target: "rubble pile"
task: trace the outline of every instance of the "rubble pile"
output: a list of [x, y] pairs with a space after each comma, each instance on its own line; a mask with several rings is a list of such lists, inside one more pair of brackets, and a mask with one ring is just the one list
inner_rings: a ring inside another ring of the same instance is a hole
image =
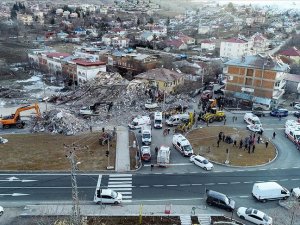
[[[66, 115], [62, 117], [68, 121], [65, 122], [69, 125], [66, 128], [64, 122], [58, 121], [58, 127], [55, 127], [56, 132], [60, 133], [71, 132], [77, 132], [77, 128], [82, 130], [87, 129], [82, 125], [91, 126], [97, 130], [107, 126], [114, 127], [120, 125], [127, 126], [136, 115], [149, 115], [151, 112], [145, 109], [145, 104], [150, 98], [149, 94], [147, 91], [149, 88], [145, 82], [138, 80], [134, 80], [130, 82], [125, 79], [118, 73], [108, 73], [104, 72], [94, 79], [81, 86], [73, 92], [60, 97], [59, 107], [63, 109]], [[163, 101], [157, 102], [159, 107], [159, 108], [152, 110], [171, 110], [178, 106], [187, 106], [192, 99], [186, 94], [179, 94], [175, 95], [165, 95], [165, 104]], [[102, 103], [97, 106], [97, 114], [92, 116], [86, 116], [80, 115], [80, 109], [86, 107], [94, 105], [96, 103]], [[71, 122], [75, 128], [70, 127]], [[48, 117], [57, 116], [52, 114]], [[88, 117], [90, 120], [83, 120]], [[73, 113], [72, 117], [68, 116]], [[51, 119], [54, 120], [56, 123], [56, 119]]]
[[67, 110], [58, 109], [54, 109], [44, 113], [43, 118], [42, 120], [38, 121], [35, 127], [39, 127], [39, 130], [43, 130], [48, 131], [53, 133], [57, 133], [67, 135], [73, 135], [80, 132], [86, 131], [89, 129], [89, 125], [83, 120], [78, 118]]

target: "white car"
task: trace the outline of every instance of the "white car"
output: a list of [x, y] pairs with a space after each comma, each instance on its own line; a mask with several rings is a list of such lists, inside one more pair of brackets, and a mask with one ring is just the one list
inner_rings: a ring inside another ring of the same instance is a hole
[[190, 162], [192, 162], [196, 165], [204, 169], [205, 170], [212, 170], [213, 168], [213, 164], [211, 163], [205, 158], [199, 155], [192, 155], [190, 158]]
[[262, 134], [264, 130], [260, 125], [247, 125], [247, 129], [253, 132]]
[[0, 206], [0, 216], [2, 216], [4, 212], [4, 210], [2, 206]]
[[98, 189], [95, 194], [94, 197], [94, 202], [98, 204], [120, 204], [122, 201], [122, 194], [111, 189]]
[[293, 188], [291, 191], [291, 194], [297, 198], [300, 199], [300, 189], [298, 186], [297, 188]]
[[300, 104], [296, 104], [295, 103], [294, 108], [299, 110], [300, 108]]
[[255, 224], [260, 225], [272, 225], [273, 219], [267, 215], [263, 212], [256, 209], [243, 207], [239, 207], [237, 211], [237, 215], [242, 219], [244, 219], [249, 221]]

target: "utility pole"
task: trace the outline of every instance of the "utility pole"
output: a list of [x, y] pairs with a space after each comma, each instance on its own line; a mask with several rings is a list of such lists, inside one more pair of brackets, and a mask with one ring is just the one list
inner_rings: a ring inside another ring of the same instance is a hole
[[77, 165], [81, 163], [79, 162], [77, 162], [76, 151], [85, 149], [89, 148], [87, 146], [81, 147], [73, 143], [72, 145], [65, 145], [64, 143], [64, 148], [68, 149], [67, 152], [66, 156], [69, 160], [71, 165], [71, 173], [72, 193], [72, 199], [73, 203], [72, 210], [71, 221], [73, 225], [79, 225], [81, 224], [80, 211], [78, 193], [78, 189], [76, 175], [76, 170], [78, 170], [78, 169]]

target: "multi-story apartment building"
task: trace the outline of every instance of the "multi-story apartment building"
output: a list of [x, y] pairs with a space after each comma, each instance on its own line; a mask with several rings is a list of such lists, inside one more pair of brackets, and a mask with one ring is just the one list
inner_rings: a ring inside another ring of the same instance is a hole
[[250, 54], [248, 41], [238, 38], [231, 38], [221, 42], [220, 49], [220, 57], [229, 58], [233, 59], [248, 55]]
[[240, 57], [240, 58], [231, 60], [225, 63], [226, 66], [223, 71], [227, 78], [226, 91], [226, 95], [235, 97], [241, 99], [247, 100], [270, 107], [272, 104], [276, 104], [281, 97], [284, 93], [285, 81], [284, 79], [289, 70], [289, 66], [277, 58], [270, 57], [270, 56], [255, 55], [253, 56]]

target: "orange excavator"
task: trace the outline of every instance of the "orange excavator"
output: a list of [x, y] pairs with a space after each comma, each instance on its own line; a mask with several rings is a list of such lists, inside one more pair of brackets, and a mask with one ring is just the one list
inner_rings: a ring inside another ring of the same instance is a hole
[[20, 129], [24, 128], [25, 122], [21, 120], [20, 116], [20, 112], [30, 110], [34, 108], [38, 118], [42, 117], [41, 116], [40, 108], [39, 108], [38, 104], [33, 104], [35, 105], [29, 105], [18, 108], [15, 113], [10, 115], [11, 116], [4, 116], [4, 117], [0, 119], [0, 124], [2, 124], [3, 128], [6, 129], [11, 128], [9, 127], [15, 126]]

